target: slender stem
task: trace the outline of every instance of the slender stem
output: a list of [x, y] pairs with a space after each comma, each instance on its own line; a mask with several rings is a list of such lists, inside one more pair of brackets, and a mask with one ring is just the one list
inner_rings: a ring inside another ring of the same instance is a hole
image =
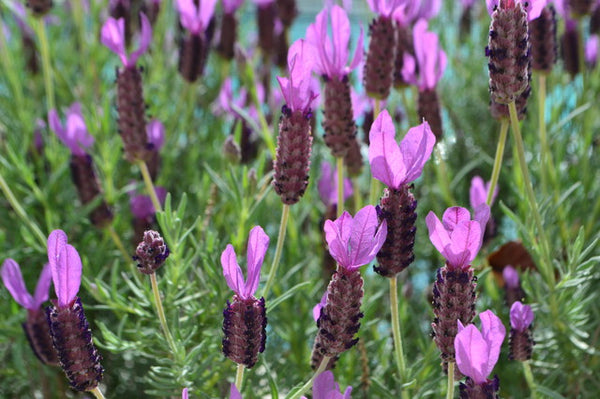
[[160, 323], [168, 343], [172, 350], [174, 357], [176, 354], [176, 346], [171, 334], [168, 328], [160, 294], [155, 273], [151, 273], [150, 276], [152, 288], [153, 293], [158, 316], [159, 316]]
[[373, 120], [374, 120], [378, 117], [380, 112], [380, 108], [381, 104], [379, 99], [374, 99], [374, 103]]
[[312, 386], [314, 379], [322, 373], [325, 369], [331, 358], [328, 356], [324, 356], [318, 368], [309, 380], [293, 395], [288, 397], [287, 399], [298, 399]]
[[378, 198], [380, 191], [380, 186], [379, 181], [373, 178], [372, 177], [369, 195], [369, 204], [374, 204], [378, 202]]
[[516, 110], [515, 102], [514, 101], [509, 104], [509, 110], [512, 130], [517, 150], [519, 164], [524, 182], [526, 194], [528, 198], [535, 223], [538, 231], [538, 235], [542, 249], [543, 266], [542, 267], [543, 273], [550, 287], [553, 288], [555, 284], [554, 276], [552, 272], [552, 264], [549, 255], [549, 248], [547, 238], [542, 224], [540, 215], [535, 197], [526, 162], [523, 142]]
[[243, 364], [239, 363], [237, 366], [237, 370], [236, 374], [235, 385], [240, 393], [242, 389], [243, 379], [245, 367]]
[[23, 105], [23, 91], [20, 79], [16, 72], [18, 71], [13, 62], [13, 57], [10, 53], [8, 44], [5, 35], [4, 29], [0, 29], [0, 47], [1, 61], [4, 65], [4, 74], [8, 79], [13, 89], [12, 94], [13, 97], [17, 106], [17, 110], [21, 113], [21, 108]]
[[104, 396], [98, 387], [96, 387], [93, 389], [88, 391], [91, 392], [96, 398], [100, 399], [104, 399], [105, 398]]
[[40, 45], [40, 51], [42, 59], [43, 73], [46, 94], [47, 106], [47, 110], [54, 109], [56, 108], [55, 104], [53, 80], [53, 73], [50, 58], [49, 46], [43, 18], [34, 18], [33, 22], [34, 28], [39, 39]]
[[113, 241], [121, 253], [125, 261], [130, 261], [131, 259], [131, 255], [127, 253], [127, 252], [120, 238], [111, 224], [107, 229]]
[[435, 153], [435, 165], [434, 165], [439, 187], [440, 187], [443, 196], [448, 206], [453, 206], [456, 202], [453, 197], [449, 187], [450, 181], [448, 175], [445, 161], [441, 153], [440, 146], [436, 145], [434, 149]]
[[500, 136], [497, 145], [490, 185], [486, 201], [486, 205], [490, 206], [493, 198], [493, 194], [496, 188], [498, 181], [502, 164], [503, 154], [504, 152], [509, 123], [508, 119], [504, 118], [501, 121]]
[[37, 224], [29, 218], [17, 199], [16, 198], [5, 180], [1, 172], [0, 173], [0, 187], [4, 193], [5, 196], [8, 201], [13, 209], [17, 214], [29, 227], [32, 232], [39, 240], [42, 245], [42, 247], [46, 247], [47, 242], [47, 238], [42, 232]]
[[336, 158], [337, 170], [337, 216], [340, 217], [344, 210], [344, 166], [343, 157]]
[[522, 361], [525, 377], [527, 382], [530, 389], [530, 397], [531, 399], [535, 399], [537, 398], [536, 391], [536, 386], [531, 368], [530, 363], [529, 361], [524, 361], [523, 363]]
[[[400, 381], [406, 381], [406, 365], [403, 351], [402, 336], [400, 327], [399, 316], [397, 275], [389, 279], [390, 285], [390, 300], [391, 314], [393, 338], [396, 361]], [[408, 393], [404, 390], [402, 390], [402, 398]]]
[[453, 362], [448, 362], [448, 370], [447, 389], [447, 393], [446, 398], [449, 399], [453, 399], [454, 397], [454, 373], [455, 363]]
[[354, 204], [354, 212], [362, 208], [362, 198], [358, 179], [356, 176], [353, 180], [353, 184]]
[[547, 141], [545, 118], [545, 108], [546, 86], [546, 75], [543, 73], [539, 73], [538, 78], [538, 124], [540, 137], [541, 157], [541, 175], [542, 191], [546, 196], [547, 192], [547, 178], [552, 172], [549, 167], [549, 149]]
[[289, 216], [290, 206], [284, 203], [279, 229], [277, 245], [275, 255], [269, 274], [268, 279], [263, 292], [263, 296], [265, 300], [273, 283], [280, 260], [285, 239], [287, 225]]
[[142, 160], [138, 160], [137, 164], [141, 172], [145, 185], [154, 207], [156, 212], [162, 212], [162, 207], [158, 198], [148, 169], [146, 163]]
[[73, 18], [79, 32], [79, 51], [83, 51], [84, 47], [86, 43], [85, 36], [85, 15], [83, 11], [83, 7], [82, 2], [76, 1], [72, 3], [71, 2]]

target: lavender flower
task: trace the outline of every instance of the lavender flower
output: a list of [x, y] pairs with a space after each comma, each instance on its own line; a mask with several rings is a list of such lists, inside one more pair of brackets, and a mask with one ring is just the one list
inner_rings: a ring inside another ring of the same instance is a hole
[[227, 301], [227, 306], [223, 312], [224, 318], [223, 327], [224, 337], [222, 343], [224, 355], [239, 364], [243, 364], [249, 368], [253, 367], [258, 358], [258, 354], [264, 351], [266, 340], [266, 311], [264, 297], [259, 300], [254, 297], [260, 278], [260, 271], [269, 243], [269, 238], [260, 226], [255, 226], [250, 232], [248, 241], [247, 258], [247, 278], [245, 281], [241, 269], [236, 260], [236, 254], [232, 245], [228, 244], [221, 256], [221, 263], [227, 285], [235, 292], [231, 302]]
[[235, 384], [231, 383], [230, 386], [230, 394], [229, 399], [242, 399], [242, 395], [241, 394], [237, 388]]
[[532, 69], [544, 73], [549, 73], [556, 62], [557, 56], [557, 27], [555, 11], [551, 5], [542, 9], [539, 17], [529, 21], [529, 32], [530, 36]]
[[48, 257], [56, 294], [58, 300], [52, 301], [53, 305], [45, 309], [53, 341], [62, 367], [66, 374], [72, 388], [78, 391], [88, 391], [96, 388], [101, 379], [104, 371], [100, 363], [102, 358], [93, 344], [91, 332], [85, 316], [81, 301], [77, 295], [80, 286], [82, 270], [81, 260], [76, 249], [67, 243], [67, 235], [61, 230], [55, 230], [48, 236]]
[[[469, 192], [470, 204], [472, 209], [475, 209], [482, 204], [486, 204], [491, 182], [486, 182], [479, 176], [474, 176], [471, 181], [471, 184]], [[484, 242], [493, 237], [496, 232], [496, 226], [491, 214], [484, 230]], [[498, 194], [498, 187], [495, 187], [490, 203], [490, 207], [492, 206]]]
[[48, 292], [52, 276], [49, 264], [46, 264], [42, 270], [33, 297], [28, 292], [20, 270], [20, 267], [15, 260], [9, 258], [4, 261], [0, 273], [4, 284], [16, 302], [27, 310], [27, 320], [22, 325], [24, 331], [31, 347], [34, 353], [42, 363], [50, 365], [58, 365], [58, 361], [57, 354], [53, 346], [48, 324], [45, 313], [41, 306], [44, 302], [48, 300]]
[[[337, 186], [338, 184], [337, 169], [333, 169], [331, 164], [325, 161], [321, 163], [321, 177], [318, 182], [318, 193], [323, 203], [328, 207], [337, 205], [338, 198], [337, 197]], [[343, 192], [345, 201], [352, 196], [353, 192], [352, 182], [349, 178], [345, 178], [344, 183]]]
[[505, 329], [500, 320], [492, 311], [488, 310], [479, 314], [482, 326], [480, 331], [472, 324], [465, 326], [458, 320], [458, 332], [454, 341], [454, 346], [456, 354], [456, 362], [459, 370], [468, 377], [466, 383], [460, 383], [461, 397], [477, 399], [490, 398], [498, 398], [497, 392], [499, 388], [499, 382], [497, 376], [493, 381], [487, 378], [493, 369], [498, 360], [501, 346], [505, 336]]
[[435, 141], [435, 137], [426, 122], [410, 129], [399, 146], [395, 140], [395, 129], [391, 118], [387, 110], [383, 110], [372, 125], [369, 136], [369, 160], [373, 177], [386, 184], [378, 213], [379, 219], [387, 221], [388, 233], [386, 241], [377, 256], [378, 265], [374, 270], [385, 277], [393, 277], [411, 264], [414, 258], [413, 249], [416, 231], [415, 223], [417, 215], [416, 210], [417, 203], [408, 185], [421, 175], [424, 165], [431, 155]]
[[597, 64], [599, 44], [599, 37], [596, 33], [592, 35], [590, 35], [585, 45], [585, 58], [587, 65], [591, 68], [595, 68], [596, 64]]
[[188, 388], [184, 388], [182, 391], [182, 393], [181, 398], [184, 399], [188, 399]]
[[510, 351], [509, 354], [509, 358], [513, 360], [524, 361], [531, 359], [532, 355], [533, 347], [535, 343], [532, 337], [532, 323], [534, 319], [533, 311], [529, 305], [524, 305], [519, 301], [517, 301], [512, 304], [510, 311], [510, 320], [511, 328], [509, 342]]
[[62, 124], [58, 115], [57, 111], [53, 109], [49, 111], [48, 116], [49, 125], [63, 144], [69, 148], [74, 156], [86, 156], [86, 151], [94, 142], [94, 138], [88, 132], [81, 110], [81, 104], [76, 102], [69, 107], [66, 114], [66, 125]]
[[521, 286], [519, 276], [517, 270], [510, 265], [507, 265], [503, 270], [502, 274], [505, 285], [504, 284], [505, 292], [505, 299], [508, 306], [512, 306], [516, 302], [521, 300], [526, 296]]
[[161, 235], [156, 231], [152, 230], [144, 231], [143, 240], [138, 245], [136, 249], [136, 254], [132, 258], [133, 260], [138, 262], [137, 267], [141, 273], [150, 275], [163, 265], [170, 253], [169, 249]]
[[340, 390], [339, 384], [335, 382], [334, 376], [331, 371], [327, 370], [318, 375], [313, 382], [312, 395], [312, 399], [351, 399], [352, 386], [347, 387], [343, 394]]
[[219, 43], [217, 46], [217, 50], [222, 57], [228, 60], [232, 60], [235, 54], [234, 50], [237, 34], [238, 21], [235, 15], [235, 13], [243, 3], [243, 0], [224, 0], [222, 3], [223, 13], [221, 22], [221, 26]]
[[272, 53], [274, 45], [274, 30], [277, 14], [275, 0], [253, 0], [257, 7], [258, 45], [267, 60], [271, 53]]
[[312, 367], [317, 368], [325, 356], [333, 358], [355, 345], [358, 339], [353, 337], [360, 327], [359, 321], [362, 317], [360, 310], [363, 294], [363, 280], [359, 271], [360, 267], [371, 262], [383, 244], [387, 233], [386, 221], [379, 224], [375, 207], [369, 205], [358, 211], [354, 218], [346, 211], [336, 221], [326, 220], [324, 229], [331, 256], [337, 261], [339, 265], [328, 286], [326, 304], [322, 309], [317, 323], [318, 331], [313, 350], [312, 361]]

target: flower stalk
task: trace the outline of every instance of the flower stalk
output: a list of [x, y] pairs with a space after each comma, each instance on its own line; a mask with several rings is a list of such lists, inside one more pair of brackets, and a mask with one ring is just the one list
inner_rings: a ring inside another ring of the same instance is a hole
[[151, 176], [145, 161], [140, 159], [136, 163], [138, 166], [142, 175], [146, 188], [147, 192], [151, 199], [154, 207], [157, 213], [162, 211], [162, 207], [157, 195]]
[[[390, 304], [393, 338], [396, 364], [398, 369], [399, 379], [401, 382], [407, 380], [406, 375], [406, 364], [403, 350], [402, 335], [400, 325], [399, 317], [398, 294], [398, 286], [397, 282], [398, 276], [396, 275], [389, 278], [390, 288]], [[408, 398], [409, 396], [407, 390], [401, 390], [401, 398]]]
[[48, 40], [43, 18], [35, 18], [33, 22], [34, 28], [39, 39], [40, 43], [40, 51], [42, 59], [44, 84], [45, 85], [47, 108], [48, 110], [56, 108], [53, 81], [53, 72], [50, 57], [50, 53]]
[[[343, 157], [336, 157], [337, 173], [337, 217], [340, 217], [342, 215], [344, 208], [344, 175], [343, 171], [344, 165], [344, 161]], [[357, 190], [358, 192], [358, 185]]]
[[300, 399], [304, 392], [310, 389], [313, 383], [317, 376], [318, 376], [325, 370], [331, 359], [332, 358], [328, 356], [324, 356], [319, 366], [310, 379], [296, 392], [292, 395], [285, 399]]
[[502, 165], [503, 156], [508, 130], [509, 124], [509, 120], [504, 117], [501, 121], [500, 134], [497, 145], [493, 168], [490, 183], [490, 185], [486, 201], [487, 206], [491, 206], [492, 201], [494, 193], [497, 185]]
[[275, 254], [268, 277], [267, 282], [263, 291], [263, 297], [267, 297], [270, 289], [272, 285], [279, 265], [283, 247], [286, 235], [286, 231], [289, 217], [290, 206], [284, 203], [283, 207], [278, 236], [276, 250]]
[[448, 362], [448, 370], [447, 387], [447, 391], [446, 398], [449, 399], [453, 399], [454, 397], [454, 387], [455, 363], [453, 362]]
[[154, 300], [161, 327], [171, 350], [174, 356], [177, 354], [177, 348], [174, 341], [167, 324], [164, 310], [157, 282], [156, 273], [151, 273], [150, 277]]

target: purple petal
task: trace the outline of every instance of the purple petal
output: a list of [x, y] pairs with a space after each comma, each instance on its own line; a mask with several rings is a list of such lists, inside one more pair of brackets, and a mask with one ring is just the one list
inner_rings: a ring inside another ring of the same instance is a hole
[[366, 264], [372, 261], [378, 251], [373, 252], [375, 245], [374, 239], [378, 223], [377, 213], [374, 206], [368, 205], [357, 212], [352, 222], [350, 239], [349, 241], [350, 259], [351, 265], [345, 265], [355, 268]]
[[247, 277], [244, 292], [245, 297], [249, 297], [253, 296], [257, 289], [260, 278], [260, 272], [269, 243], [269, 237], [260, 226], [256, 226], [250, 231], [247, 252]]
[[399, 188], [401, 181], [401, 177], [405, 177], [406, 171], [405, 166], [400, 149], [395, 140], [395, 129], [391, 118], [388, 112], [384, 109], [373, 123], [370, 130], [369, 137], [370, 141], [369, 150], [369, 160], [373, 177], [379, 180], [391, 188]]
[[529, 305], [524, 305], [519, 301], [515, 301], [511, 307], [510, 312], [510, 321], [512, 328], [518, 331], [522, 332], [526, 330], [530, 326], [533, 321], [534, 317], [533, 311]]
[[48, 259], [49, 263], [52, 273], [52, 277], [55, 283], [55, 291], [56, 289], [56, 283], [59, 279], [58, 268], [59, 270], [59, 257], [61, 253], [63, 248], [67, 245], [68, 239], [66, 234], [61, 230], [55, 230], [50, 233], [48, 238], [47, 245]]
[[451, 234], [451, 242], [450, 251], [454, 256], [453, 260], [448, 259], [451, 266], [464, 268], [464, 267], [469, 265], [475, 258], [481, 245], [481, 229], [480, 224], [476, 221], [461, 221]]
[[106, 21], [101, 30], [101, 43], [119, 56], [123, 64], [127, 66], [127, 56], [125, 50], [125, 27], [123, 17], [118, 20], [111, 17]]
[[492, 16], [493, 13], [495, 8], [497, 8], [499, 5], [499, 0], [486, 0], [486, 4], [487, 10], [490, 16]]
[[241, 394], [237, 388], [235, 384], [231, 383], [230, 390], [230, 395], [229, 399], [242, 399], [242, 395]]
[[443, 215], [442, 220], [445, 229], [451, 234], [458, 224], [463, 221], [470, 221], [470, 212], [466, 209], [461, 207], [455, 206], [457, 207], [451, 207], [446, 210]]
[[211, 19], [213, 17], [216, 4], [218, 0], [200, 0], [198, 10], [199, 18], [202, 25], [202, 29], [207, 29]]
[[344, 71], [344, 67], [348, 59], [348, 46], [350, 39], [350, 23], [347, 14], [341, 7], [336, 4], [332, 7], [331, 12], [332, 42], [333, 46], [332, 51], [332, 57], [331, 62], [336, 76], [340, 76]]
[[228, 244], [226, 248], [222, 253], [220, 258], [224, 276], [228, 287], [243, 299], [249, 299], [245, 295], [243, 288], [245, 284], [244, 281], [241, 269], [237, 262], [235, 250], [231, 244]]
[[39, 308], [44, 302], [48, 300], [49, 296], [49, 288], [52, 281], [52, 274], [50, 266], [47, 262], [43, 268], [37, 283], [34, 295], [32, 304], [34, 308]]
[[197, 8], [193, 1], [194, 0], [176, 0], [176, 7], [180, 15], [180, 22], [182, 26], [191, 32], [195, 33], [199, 33], [201, 26], [201, 22], [198, 17], [198, 13]]
[[483, 384], [487, 379], [487, 375], [484, 370], [487, 366], [487, 357], [488, 348], [486, 342], [479, 331], [474, 325], [470, 324], [457, 334], [454, 341], [455, 354], [457, 367], [463, 374], [473, 379], [476, 384]]
[[66, 132], [61, 122], [57, 112], [55, 109], [51, 109], [48, 114], [48, 121], [50, 129], [54, 131], [57, 136], [62, 142], [66, 136]]
[[325, 222], [324, 229], [329, 249], [330, 254], [340, 265], [349, 266], [350, 264], [348, 244], [350, 238], [352, 222], [353, 221], [352, 217], [348, 212], [344, 211], [340, 217], [334, 221], [328, 220]]
[[182, 393], [181, 398], [184, 399], [188, 399], [188, 388], [184, 388], [182, 391]]
[[232, 14], [238, 9], [239, 9], [243, 2], [243, 0], [223, 0], [222, 3], [223, 12], [226, 14]]
[[510, 265], [507, 265], [503, 270], [503, 277], [506, 287], [510, 289], [516, 289], [520, 287], [519, 276], [517, 270]]
[[528, 18], [528, 22], [538, 18], [540, 16], [543, 9], [547, 5], [548, 0], [528, 0], [522, 3], [528, 5], [525, 8]]
[[479, 176], [474, 176], [471, 181], [471, 184], [469, 192], [471, 208], [474, 208], [483, 203], [486, 203], [487, 197], [487, 191], [485, 187], [483, 179]]
[[421, 125], [410, 128], [406, 135], [401, 142], [399, 147], [401, 152], [405, 170], [405, 175], [400, 184], [407, 184], [415, 180], [421, 175], [424, 165], [430, 157], [434, 146], [436, 142], [435, 136], [432, 132], [428, 123], [424, 121]]
[[445, 251], [446, 247], [450, 246], [451, 244], [450, 236], [436, 215], [431, 211], [430, 211], [426, 217], [426, 224], [428, 228], [430, 240], [434, 246], [442, 255]]
[[134, 66], [139, 58], [148, 48], [150, 44], [152, 37], [152, 28], [150, 23], [148, 19], [144, 13], [140, 13], [141, 26], [140, 41], [139, 46], [137, 50], [131, 53], [127, 65], [130, 66]]
[[72, 246], [68, 244], [62, 247], [59, 255], [57, 268], [52, 270], [55, 290], [60, 308], [69, 306], [76, 296], [80, 288], [82, 269], [82, 265], [80, 257], [76, 249]]
[[325, 161], [321, 163], [321, 177], [318, 182], [318, 192], [321, 199], [324, 204], [328, 206], [337, 203], [337, 198], [336, 187], [334, 184], [334, 176], [333, 172], [332, 167], [328, 162]]
[[[331, 399], [335, 398], [336, 385], [333, 373], [331, 371], [327, 370], [318, 375], [315, 379], [313, 385], [312, 394], [313, 392], [313, 399]], [[339, 389], [337, 393], [339, 394]]]
[[327, 298], [327, 289], [322, 296], [320, 302], [315, 305], [312, 312], [313, 314], [313, 318], [315, 322], [318, 320], [321, 314], [321, 309], [325, 307]]
[[164, 130], [165, 130], [164, 126], [161, 121], [157, 119], [153, 119], [147, 124], [146, 128], [146, 132], [148, 141], [153, 145], [155, 151], [160, 151], [164, 144], [165, 136]]
[[94, 142], [94, 138], [89, 133], [86, 126], [81, 111], [80, 103], [74, 103], [67, 112], [66, 121], [66, 139], [64, 140], [65, 144], [69, 147], [74, 155], [82, 156], [85, 155], [85, 149], [89, 148]]
[[486, 342], [488, 348], [486, 356], [486, 363], [484, 368], [482, 371], [486, 378], [492, 371], [499, 358], [501, 347], [505, 336], [506, 330], [499, 317], [497, 317], [491, 310], [487, 310], [479, 314], [479, 317], [481, 321], [481, 333], [483, 338]]
[[[483, 243], [483, 238], [485, 231], [486, 226], [490, 217], [490, 207], [485, 203], [478, 205], [474, 210], [474, 220], [478, 222], [480, 225], [481, 242], [480, 245]], [[477, 251], [480, 251], [478, 247]]]
[[327, 52], [327, 47], [331, 48], [331, 44], [330, 40], [327, 36], [327, 9], [324, 9], [316, 15], [315, 22], [309, 25], [306, 32], [306, 42], [312, 46], [314, 51], [317, 56], [314, 60], [315, 61], [314, 70], [317, 74], [331, 77], [332, 75], [330, 65], [329, 54], [331, 51]]
[[18, 263], [12, 259], [8, 258], [3, 263], [1, 271], [1, 276], [4, 284], [16, 302], [24, 308], [33, 310], [37, 309], [34, 300], [27, 290]]

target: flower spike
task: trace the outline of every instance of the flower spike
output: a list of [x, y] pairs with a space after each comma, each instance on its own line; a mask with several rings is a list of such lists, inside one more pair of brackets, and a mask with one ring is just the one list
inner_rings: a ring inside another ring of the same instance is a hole
[[217, 0], [200, 0], [197, 7], [193, 0], [176, 0], [176, 6], [180, 16], [180, 21], [182, 26], [194, 34], [198, 34], [202, 32], [207, 28], [214, 13], [214, 11]]
[[533, 311], [529, 305], [524, 305], [519, 301], [515, 301], [511, 307], [510, 312], [510, 320], [511, 328], [509, 340], [509, 358], [512, 360], [525, 361], [531, 359], [535, 342], [532, 337], [532, 324], [534, 317]]
[[510, 322], [512, 328], [518, 331], [525, 331], [532, 324], [534, 317], [531, 307], [527, 305], [523, 305], [520, 301], [516, 301], [511, 307], [510, 312]]
[[125, 47], [125, 20], [121, 18], [117, 20], [113, 18], [109, 18], [102, 28], [101, 33], [101, 42], [112, 51], [118, 55], [125, 67], [134, 67], [138, 59], [148, 48], [152, 38], [152, 28], [148, 19], [145, 14], [140, 13], [141, 27], [140, 43], [138, 49], [133, 52], [128, 56]]

